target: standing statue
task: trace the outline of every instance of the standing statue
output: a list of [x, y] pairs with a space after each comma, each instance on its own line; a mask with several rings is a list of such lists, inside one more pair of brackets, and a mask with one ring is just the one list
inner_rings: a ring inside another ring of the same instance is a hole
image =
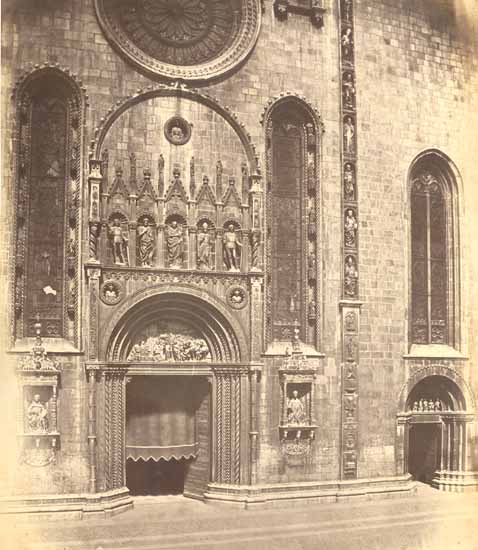
[[344, 77], [344, 81], [342, 85], [343, 89], [343, 100], [344, 106], [349, 107], [347, 108], [353, 107], [355, 99], [356, 92], [353, 79], [353, 75], [350, 73], [346, 73]]
[[255, 271], [260, 270], [259, 260], [260, 238], [260, 231], [253, 231], [250, 238], [251, 244], [251, 269]]
[[358, 271], [357, 271], [354, 259], [352, 256], [348, 256], [345, 263], [344, 284], [344, 290], [346, 295], [351, 297], [355, 297], [357, 293], [357, 287]]
[[346, 163], [344, 169], [344, 196], [345, 200], [352, 201], [356, 200], [355, 196], [355, 192], [354, 175], [352, 166], [350, 163]]
[[40, 394], [35, 394], [32, 401], [29, 405], [27, 409], [27, 413], [28, 425], [29, 429], [34, 432], [46, 432], [48, 427], [47, 413], [48, 413], [47, 407], [40, 400]]
[[307, 419], [302, 401], [299, 399], [297, 390], [293, 390], [292, 397], [288, 400], [287, 404], [287, 408], [288, 412], [287, 419], [289, 424], [296, 424], [298, 425], [305, 424]]
[[358, 226], [357, 221], [351, 208], [346, 211], [346, 215], [344, 223], [344, 239], [346, 247], [356, 247], [356, 234]]
[[354, 140], [355, 130], [352, 118], [349, 116], [345, 119], [343, 131], [344, 135], [344, 145], [345, 153], [349, 154], [353, 154], [354, 150]]
[[184, 245], [184, 240], [182, 227], [179, 226], [177, 221], [173, 220], [169, 226], [166, 226], [166, 234], [167, 254], [168, 266], [174, 268], [181, 268], [183, 263], [183, 257], [184, 253], [183, 249]]
[[199, 269], [212, 269], [212, 261], [211, 263], [212, 249], [213, 241], [212, 236], [209, 231], [209, 227], [207, 222], [203, 222], [203, 223], [197, 237], [197, 265]]
[[141, 267], [150, 267], [153, 265], [154, 247], [154, 231], [153, 227], [149, 223], [148, 218], [144, 218], [142, 224], [138, 226], [137, 230], [140, 261]]
[[348, 27], [343, 30], [341, 37], [342, 54], [345, 59], [348, 59], [352, 57], [353, 38], [352, 29], [351, 27]]
[[316, 279], [316, 255], [314, 251], [312, 251], [309, 256], [308, 259], [308, 278], [311, 282], [312, 281]]
[[126, 233], [121, 227], [119, 218], [115, 218], [109, 231], [110, 237], [112, 243], [113, 259], [115, 264], [120, 265], [129, 265], [129, 261], [128, 238]]
[[233, 224], [229, 224], [228, 228], [225, 232], [223, 238], [223, 246], [224, 262], [226, 266], [229, 271], [240, 271], [240, 261], [242, 244], [238, 240], [235, 229]]

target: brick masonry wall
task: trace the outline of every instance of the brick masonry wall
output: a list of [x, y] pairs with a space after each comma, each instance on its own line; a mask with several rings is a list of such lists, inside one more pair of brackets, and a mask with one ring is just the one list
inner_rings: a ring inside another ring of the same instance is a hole
[[[363, 304], [360, 343], [360, 478], [394, 474], [395, 417], [399, 392], [406, 379], [407, 365], [401, 356], [407, 351], [408, 248], [407, 171], [414, 157], [425, 148], [438, 148], [448, 155], [458, 167], [463, 179], [461, 240], [462, 244], [463, 352], [470, 354], [470, 376], [477, 380], [478, 339], [471, 322], [471, 310], [478, 311], [478, 294], [471, 283], [478, 275], [478, 263], [471, 247], [474, 222], [472, 205], [477, 196], [473, 159], [478, 139], [477, 78], [477, 55], [463, 27], [451, 23], [444, 29], [438, 19], [425, 14], [441, 12], [430, 3], [415, 2], [413, 10], [406, 1], [377, 0], [355, 2], [360, 223], [360, 285]], [[262, 27], [258, 42], [248, 61], [228, 78], [203, 89], [233, 109], [252, 137], [264, 166], [264, 131], [259, 120], [267, 100], [287, 90], [305, 95], [321, 114], [325, 128], [322, 144], [321, 173], [323, 276], [323, 359], [316, 391], [316, 414], [320, 430], [315, 458], [322, 480], [338, 477], [338, 449], [340, 357], [339, 302], [342, 272], [341, 259], [341, 209], [337, 3], [328, 0], [324, 29], [315, 29], [306, 17], [291, 14], [283, 23], [274, 18], [271, 0], [266, 0]], [[90, 104], [86, 118], [86, 144], [93, 136], [94, 129], [113, 103], [154, 82], [134, 69], [105, 39], [96, 19], [92, 0], [67, 0], [63, 2], [3, 1], [3, 67], [2, 122], [4, 155], [2, 197], [2, 268], [8, 266], [10, 238], [7, 224], [12, 215], [11, 147], [12, 107], [9, 97], [11, 86], [24, 70], [45, 61], [58, 62], [78, 75], [86, 86]], [[261, 430], [259, 476], [261, 482], [297, 479], [297, 471], [281, 472], [278, 453], [279, 385], [273, 366], [267, 365], [263, 376], [260, 423]], [[78, 360], [70, 377], [78, 400], [61, 432], [66, 434], [61, 453], [73, 456], [86, 443], [86, 408], [83, 369]], [[70, 466], [58, 464], [64, 480], [68, 479]], [[76, 477], [86, 484], [85, 461]], [[302, 472], [298, 477], [312, 479], [318, 474]], [[58, 490], [69, 491], [74, 487], [65, 482]], [[0, 296], [0, 305], [6, 304], [5, 290]]]

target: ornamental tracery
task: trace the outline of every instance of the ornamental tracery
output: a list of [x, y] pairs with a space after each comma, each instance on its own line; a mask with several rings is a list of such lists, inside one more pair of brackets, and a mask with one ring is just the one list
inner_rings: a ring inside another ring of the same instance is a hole
[[261, 9], [259, 0], [139, 0], [95, 0], [95, 7], [100, 24], [108, 39], [129, 58], [142, 68], [166, 77], [197, 80], [216, 77], [230, 70], [243, 61], [253, 48], [260, 30]]

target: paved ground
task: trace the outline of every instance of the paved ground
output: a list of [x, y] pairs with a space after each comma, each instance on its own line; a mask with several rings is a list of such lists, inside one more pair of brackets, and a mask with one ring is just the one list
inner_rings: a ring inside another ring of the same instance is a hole
[[146, 550], [186, 549], [203, 550], [209, 549], [246, 550], [332, 550], [478, 550], [478, 494], [465, 496], [437, 492], [422, 486], [417, 495], [410, 497], [265, 510], [241, 510], [207, 505], [179, 497], [154, 497], [137, 499], [133, 510], [106, 520], [90, 519], [75, 521], [50, 521], [41, 523], [9, 522], [14, 534], [7, 539], [4, 529], [0, 545], [3, 550]]

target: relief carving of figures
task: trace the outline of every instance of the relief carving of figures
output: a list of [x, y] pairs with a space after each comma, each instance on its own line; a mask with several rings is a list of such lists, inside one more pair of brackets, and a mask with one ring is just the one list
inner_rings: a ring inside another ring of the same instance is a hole
[[316, 255], [314, 251], [312, 251], [309, 256], [308, 259], [308, 278], [311, 282], [312, 281], [316, 279]]
[[251, 270], [260, 270], [259, 254], [260, 246], [260, 238], [261, 236], [259, 231], [253, 231], [250, 238], [251, 244]]
[[212, 251], [214, 243], [214, 236], [210, 233], [208, 223], [203, 221], [201, 228], [198, 233], [197, 238], [197, 265], [199, 269], [208, 270], [213, 268], [212, 261]]
[[176, 220], [173, 220], [170, 225], [166, 225], [166, 236], [167, 254], [168, 266], [174, 268], [181, 268], [183, 264], [184, 250], [184, 241], [183, 230]]
[[346, 154], [354, 154], [354, 143], [355, 129], [354, 124], [352, 118], [349, 116], [345, 118], [343, 131], [344, 143], [344, 149]]
[[353, 168], [351, 163], [346, 163], [344, 167], [344, 196], [345, 200], [350, 201], [355, 201], [356, 199], [355, 189], [354, 174]]
[[109, 233], [112, 249], [114, 263], [118, 265], [130, 265], [129, 258], [128, 239], [127, 232], [123, 230], [119, 218], [114, 218], [111, 226], [109, 229]]
[[224, 232], [223, 241], [223, 255], [224, 263], [229, 271], [239, 271], [240, 267], [241, 251], [242, 245], [238, 240], [235, 228], [233, 224], [229, 224], [228, 229]]
[[309, 208], [308, 217], [308, 230], [309, 238], [315, 238], [316, 232], [316, 215], [315, 208], [316, 207], [312, 206]]
[[345, 330], [348, 332], [356, 332], [357, 330], [357, 316], [355, 312], [351, 311], [349, 311], [345, 316]]
[[48, 411], [47, 406], [41, 402], [39, 394], [34, 394], [33, 399], [27, 408], [27, 418], [29, 431], [34, 432], [42, 433], [46, 433], [48, 429], [48, 417], [47, 419]]
[[353, 37], [352, 28], [348, 27], [342, 31], [341, 38], [342, 55], [345, 60], [351, 60], [353, 51]]
[[357, 287], [358, 273], [355, 260], [354, 260], [353, 256], [346, 256], [344, 275], [344, 291], [347, 296], [354, 297], [357, 295]]
[[149, 336], [141, 342], [134, 344], [128, 358], [131, 361], [165, 361], [169, 362], [182, 361], [205, 361], [211, 359], [209, 348], [206, 342], [201, 338], [192, 337], [187, 335], [170, 333], [163, 333], [158, 336]]
[[137, 229], [138, 246], [140, 263], [141, 267], [152, 267], [155, 245], [154, 228], [150, 224], [148, 218], [144, 217], [140, 222]]
[[344, 74], [344, 80], [342, 85], [343, 93], [343, 103], [345, 108], [353, 108], [355, 104], [355, 96], [356, 92], [353, 79], [353, 74], [349, 72]]
[[346, 247], [356, 247], [356, 235], [358, 227], [358, 224], [352, 209], [347, 209], [344, 224], [344, 241]]
[[288, 399], [287, 406], [287, 420], [289, 424], [302, 425], [308, 423], [307, 415], [306, 415], [304, 406], [301, 400], [298, 396], [298, 391], [293, 389], [292, 393], [292, 397]]
[[308, 308], [308, 318], [311, 320], [315, 319], [317, 314], [316, 312], [317, 310], [317, 306], [316, 301], [312, 299], [309, 303]]

